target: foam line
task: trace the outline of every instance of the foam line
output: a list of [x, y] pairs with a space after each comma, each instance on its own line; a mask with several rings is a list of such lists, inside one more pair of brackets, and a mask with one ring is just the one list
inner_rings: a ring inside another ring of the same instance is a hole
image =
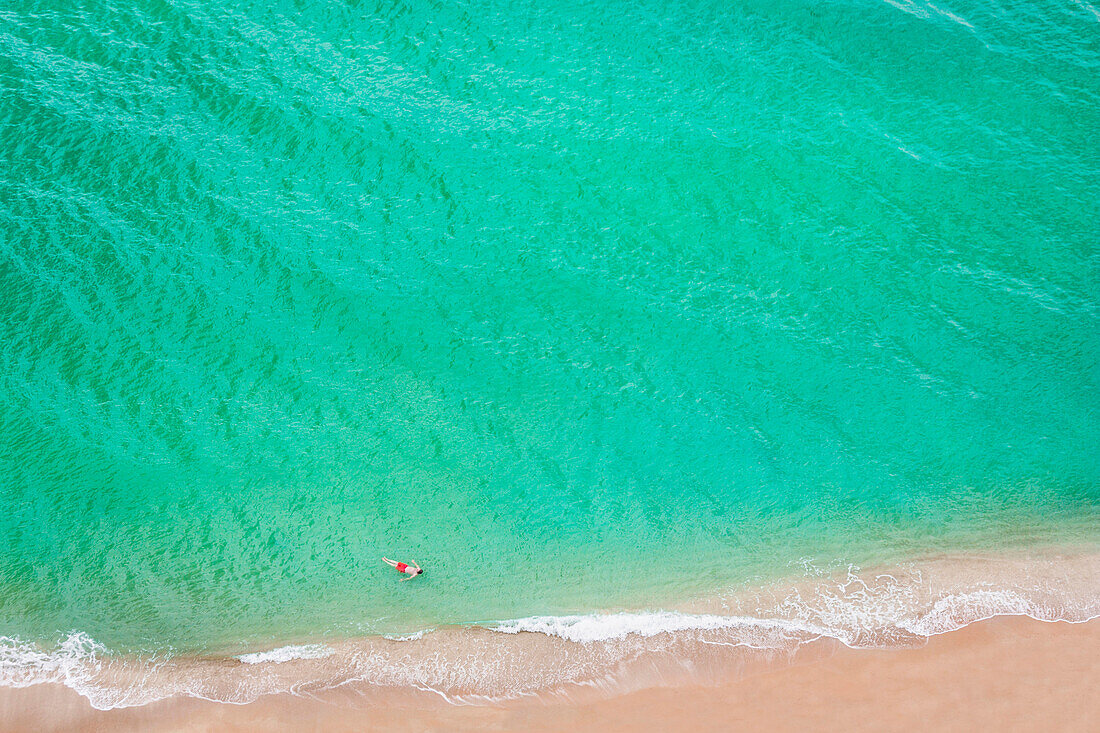
[[693, 614], [665, 611], [651, 612], [621, 612], [617, 613], [562, 616], [539, 616], [503, 621], [489, 627], [491, 631], [513, 634], [524, 632], [540, 633], [582, 643], [621, 639], [631, 635], [649, 637], [665, 633], [743, 628], [747, 629], [760, 629], [821, 634], [823, 630], [806, 624], [777, 619], [768, 619], [708, 614]]
[[688, 663], [697, 655], [752, 654], [791, 650], [825, 636], [852, 647], [888, 647], [913, 644], [994, 616], [1025, 616], [1044, 621], [1084, 622], [1100, 616], [1100, 555], [1080, 555], [1041, 561], [951, 558], [865, 573], [854, 569], [829, 577], [805, 577], [713, 603], [725, 612], [644, 611], [525, 617], [476, 626], [429, 629], [402, 636], [372, 636], [332, 643], [290, 645], [223, 658], [118, 655], [82, 632], [72, 632], [50, 647], [12, 636], [0, 636], [0, 686], [23, 687], [40, 683], [64, 683], [101, 709], [141, 705], [171, 696], [189, 696], [229, 703], [246, 703], [272, 693], [310, 694], [347, 684], [432, 690], [450, 700], [502, 699], [596, 683], [611, 685], [629, 664]]
[[298, 659], [315, 659], [331, 656], [334, 652], [332, 648], [319, 644], [295, 645], [281, 647], [268, 651], [243, 654], [236, 657], [240, 661], [247, 664], [258, 664], [266, 662], [281, 663]]

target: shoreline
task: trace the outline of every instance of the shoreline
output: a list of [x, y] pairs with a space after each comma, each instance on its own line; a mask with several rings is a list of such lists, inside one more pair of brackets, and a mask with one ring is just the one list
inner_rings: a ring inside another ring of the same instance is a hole
[[930, 639], [919, 647], [896, 649], [854, 649], [826, 638], [749, 668], [729, 658], [710, 671], [709, 680], [657, 685], [651, 678], [632, 691], [597, 688], [578, 694], [542, 695], [495, 703], [455, 705], [430, 692], [413, 690], [380, 691], [346, 686], [315, 694], [275, 694], [241, 706], [190, 698], [171, 698], [140, 707], [100, 711], [75, 692], [57, 683], [0, 691], [0, 731], [109, 731], [386, 730], [417, 732], [433, 730], [621, 731], [765, 729], [772, 730], [971, 730], [994, 725], [996, 730], [1087, 730], [1100, 712], [1100, 702], [1092, 692], [1100, 675], [1100, 619], [1076, 624], [997, 616]]
[[1100, 615], [1100, 554], [1092, 549], [1063, 547], [1012, 555], [945, 555], [884, 567], [803, 578], [687, 604], [676, 610], [597, 613], [573, 616], [533, 617], [478, 626], [448, 627], [399, 640], [378, 636], [316, 642], [222, 656], [144, 658], [111, 654], [83, 634], [71, 634], [53, 651], [0, 637], [0, 690], [59, 683], [84, 696], [94, 709], [131, 708], [186, 697], [243, 705], [287, 691], [315, 698], [353, 689], [358, 696], [413, 689], [452, 703], [503, 704], [536, 696], [594, 700], [644, 689], [708, 684], [727, 678], [730, 665], [743, 671], [767, 669], [792, 656], [803, 658], [823, 648], [884, 649], [918, 648], [935, 638], [993, 617], [1026, 616], [1042, 621], [1086, 622]]

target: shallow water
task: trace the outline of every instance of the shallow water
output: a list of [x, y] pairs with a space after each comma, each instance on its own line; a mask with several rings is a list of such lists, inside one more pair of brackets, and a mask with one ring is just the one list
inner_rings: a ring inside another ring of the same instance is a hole
[[[77, 630], [116, 650], [183, 650], [613, 608], [648, 608], [805, 572], [945, 551], [986, 551], [1032, 543], [1095, 541], [1100, 498], [1100, 211], [1100, 52], [1095, 8], [1065, 3], [575, 3], [529, 4], [89, 2], [71, 8], [16, 0], [0, 11], [0, 498], [0, 634], [48, 643]], [[380, 555], [421, 562], [426, 576], [400, 585]]]
[[1100, 554], [1062, 549], [1011, 555], [942, 557], [865, 569], [853, 569], [747, 589], [672, 610], [530, 617], [492, 624], [452, 626], [399, 636], [372, 635], [285, 645], [244, 652], [227, 649], [204, 655], [118, 655], [81, 632], [70, 634], [52, 649], [0, 637], [0, 685], [21, 687], [42, 682], [60, 683], [80, 693], [97, 709], [138, 706], [170, 697], [189, 696], [220, 702], [247, 703], [265, 695], [288, 692], [303, 697], [338, 695], [364, 702], [399, 691], [429, 693], [454, 704], [488, 705], [521, 698], [544, 700], [595, 693], [597, 697], [614, 696], [640, 687], [711, 683], [734, 671], [739, 675], [816, 648], [818, 653], [841, 644], [853, 648], [910, 648], [926, 645], [931, 638], [995, 616], [1025, 616], [1049, 622], [1083, 623], [1100, 616]]

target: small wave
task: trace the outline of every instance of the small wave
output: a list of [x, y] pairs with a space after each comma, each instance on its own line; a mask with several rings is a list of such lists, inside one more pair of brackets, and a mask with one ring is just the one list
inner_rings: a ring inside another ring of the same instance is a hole
[[[500, 622], [490, 627], [490, 631], [513, 634], [524, 632], [541, 633], [569, 641], [586, 643], [622, 639], [630, 635], [649, 637], [661, 634], [688, 631], [724, 630], [736, 628], [820, 634], [822, 630], [791, 621], [706, 614], [695, 614], [662, 611], [658, 612], [628, 612], [567, 616], [538, 616]], [[745, 645], [753, 645], [747, 639]]]
[[223, 702], [248, 703], [263, 695], [285, 692], [311, 694], [342, 686], [431, 690], [453, 701], [486, 701], [596, 685], [602, 689], [621, 680], [647, 678], [660, 685], [680, 674], [770, 658], [819, 639], [831, 639], [855, 648], [911, 646], [993, 616], [1029, 616], [1038, 620], [1080, 622], [1100, 617], [1100, 555], [1084, 554], [1043, 559], [944, 558], [871, 571], [823, 571], [807, 566], [800, 578], [711, 600], [693, 608], [531, 617], [390, 636], [372, 636], [320, 644], [292, 645], [230, 657], [148, 657], [114, 654], [86, 634], [74, 631], [50, 648], [14, 637], [0, 637], [0, 686], [21, 687], [47, 682], [67, 685], [100, 709], [135, 706], [174, 696], [189, 696]]
[[312, 644], [308, 645], [299, 645], [285, 646], [268, 651], [243, 654], [235, 658], [246, 664], [257, 664], [266, 662], [281, 663], [299, 659], [316, 659], [328, 657], [336, 652], [332, 648], [319, 644]]
[[74, 688], [93, 669], [98, 666], [98, 656], [106, 652], [106, 648], [83, 632], [73, 632], [62, 640], [55, 649], [48, 651], [35, 644], [7, 636], [0, 636], [0, 686], [14, 687], [18, 688], [40, 683], [60, 683]]
[[383, 638], [392, 641], [406, 642], [409, 641], [415, 641], [423, 638], [425, 634], [435, 630], [433, 629], [423, 629], [425, 630], [420, 630], [414, 633], [403, 635], [383, 635]]
[[980, 590], [948, 596], [934, 602], [932, 609], [911, 621], [903, 621], [899, 624], [914, 633], [923, 636], [933, 636], [958, 630], [970, 624], [1000, 616], [1025, 616], [1038, 620], [1052, 622], [1062, 620], [1082, 622], [1096, 618], [1100, 609], [1094, 608], [1077, 610], [1037, 602], [1022, 592], [1010, 590]]

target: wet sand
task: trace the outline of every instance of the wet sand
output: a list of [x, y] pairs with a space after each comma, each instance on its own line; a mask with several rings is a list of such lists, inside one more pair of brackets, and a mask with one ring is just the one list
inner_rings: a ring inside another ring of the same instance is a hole
[[[853, 650], [832, 641], [820, 641], [762, 667], [735, 666], [719, 676], [707, 669], [708, 684], [674, 683], [625, 692], [622, 685], [492, 705], [451, 705], [430, 691], [358, 690], [350, 686], [318, 696], [271, 695], [244, 706], [180, 697], [133, 708], [97, 711], [71, 689], [52, 684], [0, 691], [0, 731], [494, 731], [843, 730], [896, 731], [920, 730], [1077, 731], [1096, 730], [1100, 705], [1100, 619], [1080, 624], [1000, 617], [932, 638], [921, 648], [890, 650]], [[650, 678], [634, 686], [655, 684]]]

